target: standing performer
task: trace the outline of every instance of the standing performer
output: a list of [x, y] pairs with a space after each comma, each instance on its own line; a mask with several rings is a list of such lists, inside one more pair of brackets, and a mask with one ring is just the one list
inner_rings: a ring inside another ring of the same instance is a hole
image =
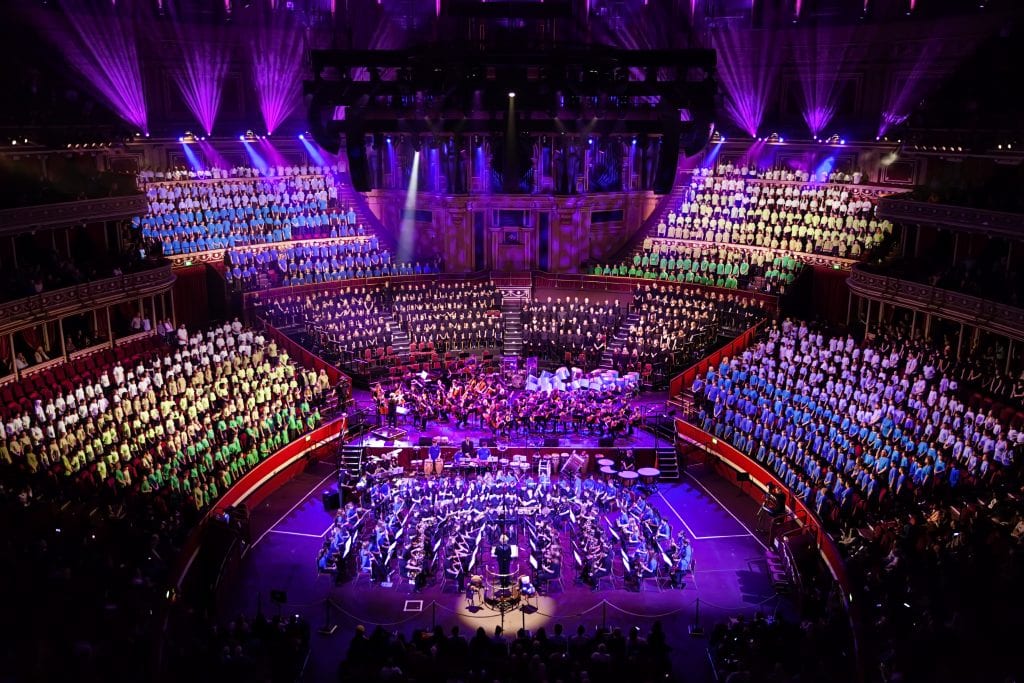
[[494, 548], [494, 556], [497, 561], [501, 588], [507, 587], [510, 583], [512, 549], [509, 543], [509, 539], [507, 535], [502, 535], [499, 540], [499, 544]]

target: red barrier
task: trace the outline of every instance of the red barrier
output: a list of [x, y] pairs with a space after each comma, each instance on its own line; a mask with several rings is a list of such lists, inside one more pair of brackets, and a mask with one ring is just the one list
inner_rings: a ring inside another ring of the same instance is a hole
[[[707, 453], [717, 457], [721, 463], [736, 471], [748, 473], [753, 484], [763, 493], [772, 485], [785, 493], [787, 508], [792, 511], [801, 525], [815, 533], [816, 547], [840, 588], [850, 621], [854, 642], [854, 648], [857, 655], [858, 679], [863, 679], [863, 664], [860, 660], [858, 644], [859, 626], [858, 611], [851, 602], [852, 592], [844, 561], [837, 545], [825, 531], [818, 516], [789, 490], [781, 480], [755, 460], [724, 441], [681, 419], [676, 418], [675, 423], [677, 438], [695, 443]], [[737, 481], [737, 485], [747, 496], [754, 497], [754, 491]]]
[[693, 365], [671, 379], [669, 385], [669, 392], [670, 398], [674, 398], [690, 387], [698, 376], [706, 373], [709, 368], [716, 366], [726, 357], [734, 357], [742, 353], [753, 341], [766, 321], [762, 320], [750, 328], [725, 346]]
[[322, 368], [327, 373], [332, 385], [336, 385], [339, 381], [345, 380], [351, 387], [351, 378], [336, 367], [328, 363], [291, 339], [269, 323], [260, 318], [267, 335], [276, 342], [278, 346], [287, 352], [290, 357], [300, 365], [306, 368], [311, 368], [319, 372]]
[[347, 424], [346, 417], [339, 417], [302, 436], [281, 448], [236, 481], [204, 516], [190, 533], [177, 559], [177, 565], [171, 575], [170, 582], [179, 590], [186, 575], [199, 550], [203, 529], [212, 516], [221, 514], [230, 507], [244, 501], [258, 492], [265, 497], [284, 484], [287, 478], [277, 476], [292, 466], [309, 452], [329, 443], [344, 434]]

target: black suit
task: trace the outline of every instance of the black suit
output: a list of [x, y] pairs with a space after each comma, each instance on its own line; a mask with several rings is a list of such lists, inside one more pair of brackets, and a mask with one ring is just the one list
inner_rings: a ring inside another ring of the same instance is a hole
[[498, 563], [498, 571], [500, 575], [501, 586], [508, 586], [510, 582], [510, 575], [512, 550], [509, 544], [505, 543], [500, 543], [494, 550], [494, 555]]

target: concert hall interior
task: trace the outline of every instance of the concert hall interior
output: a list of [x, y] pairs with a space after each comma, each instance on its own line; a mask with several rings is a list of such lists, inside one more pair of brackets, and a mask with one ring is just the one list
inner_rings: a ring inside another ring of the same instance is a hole
[[1024, 96], [1012, 65], [1024, 63], [1020, 0], [22, 0], [0, 5], [0, 247], [0, 505], [2, 549], [0, 679], [15, 681], [256, 681], [941, 683], [1024, 681], [1015, 624], [1024, 604], [1024, 339]]

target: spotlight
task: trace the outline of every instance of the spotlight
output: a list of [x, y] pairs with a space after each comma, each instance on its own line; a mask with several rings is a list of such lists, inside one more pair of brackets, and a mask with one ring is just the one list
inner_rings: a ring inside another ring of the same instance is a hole
[[391, 144], [392, 140], [390, 136], [389, 136], [387, 137], [386, 138], [386, 142], [387, 144]]
[[588, 145], [592, 145], [593, 143], [593, 138], [588, 138]]
[[514, 91], [510, 91], [508, 94], [508, 96], [510, 99], [514, 99], [516, 97], [516, 93]]
[[239, 141], [243, 141], [244, 142], [246, 138], [245, 139], [245, 135], [239, 135]]
[[18, 145], [17, 144], [17, 140], [16, 139], [11, 141], [12, 146]]
[[301, 140], [305, 140], [305, 138], [304, 134], [300, 133], [298, 136], [299, 139]]

